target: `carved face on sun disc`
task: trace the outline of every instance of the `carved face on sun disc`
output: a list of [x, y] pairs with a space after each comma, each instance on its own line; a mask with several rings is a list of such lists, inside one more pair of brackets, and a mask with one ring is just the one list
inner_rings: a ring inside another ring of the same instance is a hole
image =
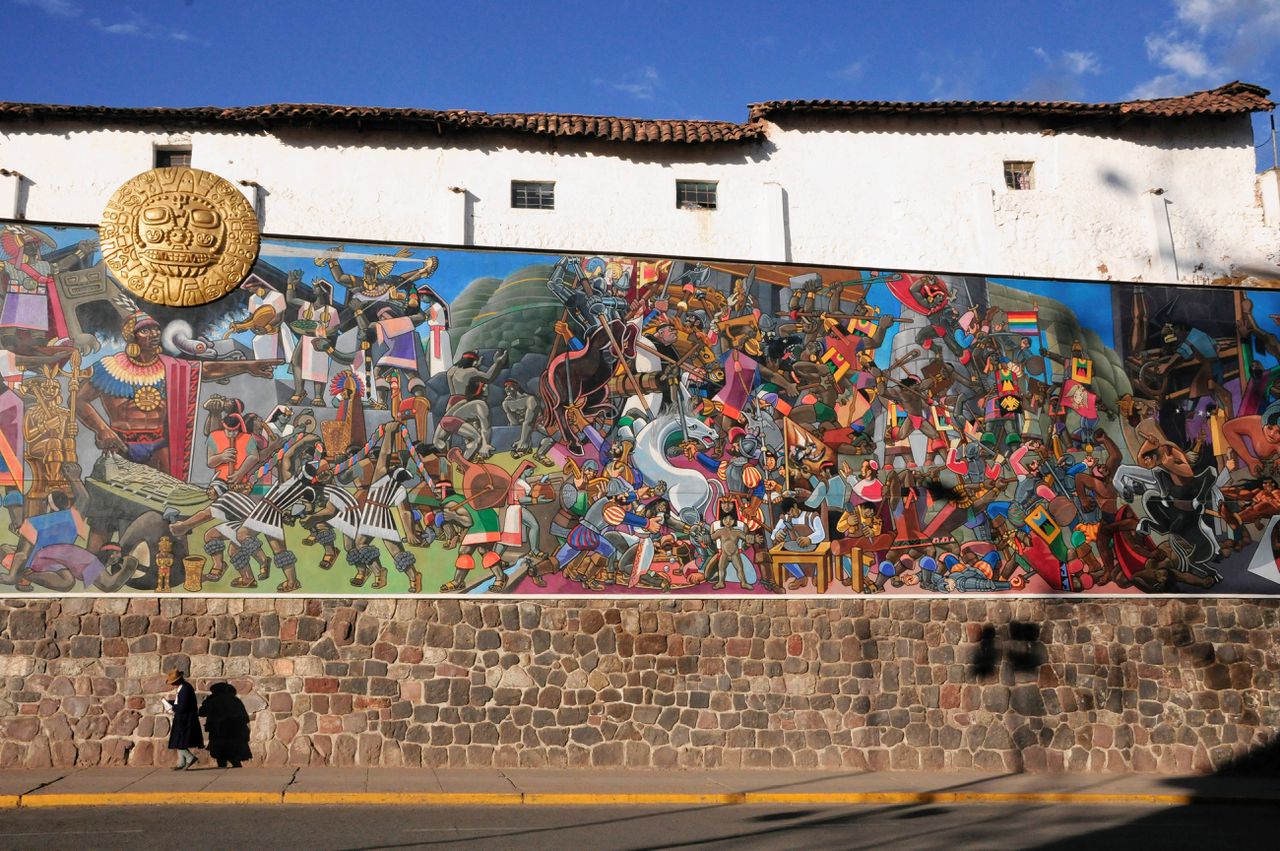
[[250, 272], [259, 250], [258, 224], [253, 209], [241, 193], [225, 179], [211, 173], [189, 168], [158, 168], [133, 177], [115, 192], [104, 211], [99, 231], [103, 257], [114, 277], [131, 293], [150, 302], [174, 306], [195, 306], [212, 302], [237, 288]]

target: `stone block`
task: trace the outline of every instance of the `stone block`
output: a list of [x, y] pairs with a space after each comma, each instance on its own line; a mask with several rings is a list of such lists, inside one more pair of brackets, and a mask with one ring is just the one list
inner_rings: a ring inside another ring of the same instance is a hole
[[303, 682], [304, 691], [308, 693], [323, 694], [332, 694], [339, 691], [340, 681], [337, 677], [306, 677]]
[[652, 655], [665, 653], [667, 648], [667, 636], [659, 634], [645, 634], [636, 637], [635, 642], [635, 653], [638, 655]]
[[1043, 716], [1046, 711], [1040, 688], [1037, 684], [1025, 684], [1014, 687], [1010, 692], [1009, 705], [1013, 712], [1026, 717], [1036, 717]]
[[45, 612], [39, 609], [29, 608], [10, 610], [7, 622], [7, 627], [5, 631], [10, 639], [17, 641], [24, 640], [36, 640], [44, 638], [46, 634], [46, 619]]
[[70, 641], [70, 646], [68, 654], [71, 658], [100, 658], [102, 654], [102, 641], [99, 637], [87, 636], [73, 636]]
[[40, 719], [34, 716], [20, 716], [9, 718], [3, 722], [4, 737], [17, 742], [30, 742], [34, 740], [41, 728]]
[[680, 634], [699, 638], [708, 637], [711, 633], [711, 618], [706, 612], [684, 612], [676, 615], [674, 619], [675, 631]]

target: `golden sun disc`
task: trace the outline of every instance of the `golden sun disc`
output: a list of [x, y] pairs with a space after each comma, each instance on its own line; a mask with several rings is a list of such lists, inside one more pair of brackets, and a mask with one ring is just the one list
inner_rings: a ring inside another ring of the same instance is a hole
[[230, 182], [212, 173], [185, 167], [156, 168], [133, 177], [115, 191], [103, 212], [99, 230], [101, 249], [108, 270], [126, 290], [145, 301], [171, 306], [191, 307], [213, 302], [237, 288], [251, 271], [260, 247], [258, 224], [252, 205]]

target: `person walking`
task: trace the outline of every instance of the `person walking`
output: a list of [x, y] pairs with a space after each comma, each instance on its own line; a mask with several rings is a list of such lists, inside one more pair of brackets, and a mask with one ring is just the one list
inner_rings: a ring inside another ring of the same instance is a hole
[[166, 698], [166, 703], [172, 712], [172, 721], [167, 748], [179, 751], [180, 763], [172, 769], [176, 771], [185, 770], [198, 761], [191, 749], [204, 748], [204, 742], [197, 712], [197, 703], [194, 688], [186, 680], [182, 671], [175, 669], [169, 672], [166, 680], [169, 685], [176, 687], [176, 693], [173, 699]]

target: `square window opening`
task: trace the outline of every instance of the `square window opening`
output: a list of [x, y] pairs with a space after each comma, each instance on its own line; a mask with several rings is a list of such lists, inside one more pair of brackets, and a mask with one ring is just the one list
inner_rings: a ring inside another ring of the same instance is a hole
[[512, 181], [511, 188], [511, 208], [550, 210], [554, 209], [554, 182], [546, 181]]
[[717, 182], [710, 181], [676, 180], [676, 208], [684, 210], [717, 210]]
[[1006, 187], [1011, 190], [1034, 190], [1034, 163], [1030, 161], [1005, 161], [1003, 165]]
[[159, 147], [154, 150], [154, 164], [155, 168], [174, 167], [191, 167], [192, 150], [190, 146], [183, 147]]

